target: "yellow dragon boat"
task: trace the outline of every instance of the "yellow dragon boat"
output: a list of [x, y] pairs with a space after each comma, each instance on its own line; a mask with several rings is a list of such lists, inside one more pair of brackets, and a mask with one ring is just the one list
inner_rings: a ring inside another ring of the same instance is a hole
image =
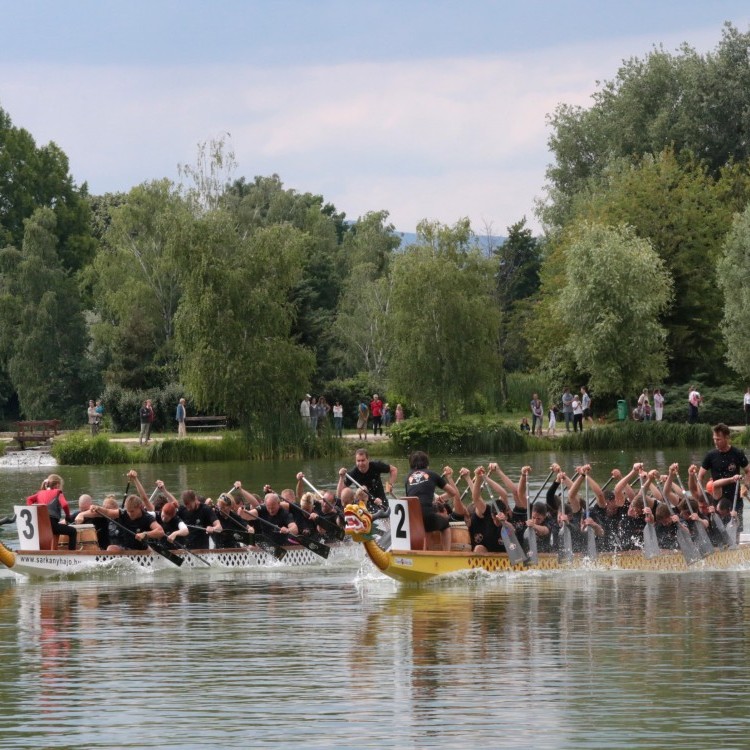
[[386, 550], [379, 545], [373, 532], [373, 519], [365, 506], [357, 504], [348, 505], [345, 509], [346, 533], [355, 541], [363, 544], [368, 557], [381, 572], [397, 581], [418, 584], [442, 576], [469, 571], [504, 572], [538, 570], [565, 570], [585, 568], [600, 570], [614, 569], [646, 571], [724, 570], [750, 564], [750, 544], [741, 544], [733, 549], [719, 549], [710, 555], [689, 565], [679, 550], [661, 550], [657, 556], [648, 558], [640, 550], [612, 553], [600, 553], [595, 561], [582, 554], [576, 554], [569, 560], [564, 560], [556, 553], [539, 553], [537, 563], [526, 562], [514, 564], [505, 553], [476, 554], [472, 552], [466, 524], [452, 524], [452, 552], [442, 551], [439, 546], [440, 533], [425, 534], [419, 502], [416, 498], [401, 498], [391, 503], [391, 548]]

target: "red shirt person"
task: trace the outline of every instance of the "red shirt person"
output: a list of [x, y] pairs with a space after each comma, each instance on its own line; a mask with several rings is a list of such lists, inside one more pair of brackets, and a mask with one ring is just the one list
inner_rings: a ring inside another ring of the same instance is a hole
[[373, 427], [373, 434], [377, 435], [378, 433], [382, 434], [382, 426], [383, 404], [382, 400], [379, 398], [378, 394], [374, 394], [371, 402], [370, 403], [370, 413], [372, 417]]
[[77, 545], [77, 530], [70, 525], [70, 507], [63, 493], [63, 480], [58, 474], [50, 474], [44, 481], [40, 490], [26, 499], [26, 505], [45, 505], [48, 509], [51, 527], [54, 535], [67, 535], [69, 540], [69, 549], [75, 550]]

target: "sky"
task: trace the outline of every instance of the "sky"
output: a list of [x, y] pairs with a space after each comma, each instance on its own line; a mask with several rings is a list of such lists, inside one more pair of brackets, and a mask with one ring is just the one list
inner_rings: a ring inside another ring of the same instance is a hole
[[716, 48], [725, 20], [746, 32], [750, 24], [750, 7], [745, 0], [523, 0], [147, 0], [0, 0], [0, 106], [41, 145], [54, 140], [67, 154], [73, 179], [94, 194], [127, 190], [144, 181], [178, 177], [178, 164], [195, 164], [199, 144], [227, 135], [238, 165], [233, 177], [279, 174], [286, 188], [321, 194], [352, 220], [370, 211], [387, 210], [396, 229], [412, 233], [423, 218], [449, 224], [468, 216], [475, 232], [498, 234], [524, 217], [536, 232], [535, 201], [544, 197], [545, 171], [550, 161], [548, 116], [561, 103], [589, 106], [598, 81], [613, 79], [623, 59], [645, 56], [655, 45], [675, 51], [684, 41], [702, 53]]

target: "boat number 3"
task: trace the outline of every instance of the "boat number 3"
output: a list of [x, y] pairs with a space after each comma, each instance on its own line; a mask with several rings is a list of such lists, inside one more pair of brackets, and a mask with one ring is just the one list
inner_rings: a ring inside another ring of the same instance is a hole
[[22, 528], [19, 524], [19, 530], [26, 539], [30, 540], [34, 538], [36, 533], [35, 527], [33, 521], [34, 520], [32, 514], [29, 509], [25, 508], [19, 514], [19, 516], [24, 525]]

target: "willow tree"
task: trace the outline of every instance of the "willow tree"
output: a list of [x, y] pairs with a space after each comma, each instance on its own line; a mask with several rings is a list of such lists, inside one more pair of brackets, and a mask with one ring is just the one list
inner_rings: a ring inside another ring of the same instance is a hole
[[658, 319], [671, 300], [672, 281], [663, 261], [652, 248], [648, 240], [637, 237], [632, 228], [625, 226], [611, 227], [598, 224], [583, 224], [576, 233], [566, 256], [565, 273], [566, 282], [553, 308], [567, 332], [560, 343], [578, 371], [588, 376], [590, 388], [600, 394], [626, 395], [662, 379], [667, 373], [666, 330]]
[[394, 344], [389, 371], [389, 386], [417, 406], [421, 413], [446, 418], [449, 412], [473, 401], [479, 393], [491, 393], [499, 380], [501, 366], [497, 348], [500, 316], [494, 297], [494, 262], [483, 257], [473, 240], [468, 220], [464, 220], [451, 227], [424, 221], [418, 226], [417, 242], [394, 260], [392, 271], [392, 291], [389, 325]]
[[235, 223], [226, 212], [208, 213], [196, 222], [190, 245], [183, 250], [189, 260], [175, 326], [181, 380], [200, 410], [217, 410], [238, 422], [251, 433], [276, 434], [286, 415], [294, 411], [307, 386], [315, 363], [313, 353], [295, 342], [291, 334], [296, 309], [290, 301], [292, 292], [300, 277], [302, 265], [303, 233], [285, 224], [263, 228], [240, 238]]
[[724, 294], [723, 317], [721, 328], [727, 347], [727, 364], [745, 379], [750, 378], [750, 348], [748, 344], [748, 331], [750, 327], [750, 245], [750, 205], [741, 213], [736, 216], [731, 230], [727, 236], [722, 253], [717, 264], [717, 277], [719, 285]]

